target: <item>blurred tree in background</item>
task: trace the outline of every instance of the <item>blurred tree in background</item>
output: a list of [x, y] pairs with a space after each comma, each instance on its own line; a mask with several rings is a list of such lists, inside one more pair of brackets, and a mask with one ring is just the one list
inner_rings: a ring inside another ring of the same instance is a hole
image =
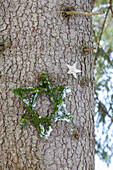
[[104, 161], [109, 165], [111, 161], [111, 157], [113, 156], [113, 108], [113, 4], [112, 0], [95, 0], [94, 6], [93, 8], [93, 12], [98, 11], [105, 11], [104, 15], [93, 16], [93, 25], [94, 41], [94, 45], [98, 48], [94, 51], [95, 73], [95, 123], [96, 127], [95, 134], [96, 143], [95, 150], [97, 155]]

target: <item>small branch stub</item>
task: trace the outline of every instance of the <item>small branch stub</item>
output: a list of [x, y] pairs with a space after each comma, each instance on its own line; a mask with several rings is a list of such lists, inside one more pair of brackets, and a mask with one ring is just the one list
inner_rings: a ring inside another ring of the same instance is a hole
[[62, 7], [60, 12], [62, 12], [63, 18], [65, 18], [71, 15], [85, 15], [89, 16], [96, 15], [104, 14], [104, 11], [96, 12], [88, 12], [76, 11], [74, 7], [67, 6], [63, 6], [65, 7]]
[[66, 13], [68, 15], [85, 15], [89, 16], [96, 15], [104, 14], [104, 11], [96, 12], [89, 12], [75, 11], [60, 11]]
[[79, 45], [79, 48], [80, 52], [88, 52], [92, 50], [96, 49], [96, 47], [91, 46], [93, 47], [88, 47], [87, 43], [85, 42], [81, 42], [83, 43]]
[[83, 51], [86, 52], [96, 49], [95, 47], [90, 47], [92, 48], [84, 48]]
[[4, 51], [6, 50], [4, 49], [10, 48], [12, 46], [12, 42], [10, 38], [6, 39], [7, 40], [0, 39], [0, 53]]
[[3, 43], [0, 43], [0, 52], [3, 52], [5, 49], [5, 47]]

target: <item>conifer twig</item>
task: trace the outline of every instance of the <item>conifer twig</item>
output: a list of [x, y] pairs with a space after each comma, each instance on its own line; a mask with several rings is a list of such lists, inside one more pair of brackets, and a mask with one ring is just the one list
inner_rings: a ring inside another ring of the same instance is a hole
[[104, 108], [103, 104], [99, 101], [99, 106], [102, 108], [106, 115], [108, 115], [108, 116], [111, 120], [113, 123], [113, 120], [111, 116], [109, 115], [108, 111]]
[[[103, 33], [103, 32], [105, 25], [106, 21], [110, 8], [111, 7], [109, 7], [106, 13], [104, 21], [102, 27], [101, 32], [99, 38], [99, 44]], [[97, 52], [99, 50], [98, 48]]]
[[[105, 51], [104, 50], [102, 46], [98, 43], [97, 38], [95, 32], [95, 30], [93, 30], [93, 32], [97, 46], [97, 47], [101, 46], [100, 47], [102, 50], [107, 59], [110, 64], [112, 64], [109, 57]], [[97, 55], [97, 52], [96, 53]]]

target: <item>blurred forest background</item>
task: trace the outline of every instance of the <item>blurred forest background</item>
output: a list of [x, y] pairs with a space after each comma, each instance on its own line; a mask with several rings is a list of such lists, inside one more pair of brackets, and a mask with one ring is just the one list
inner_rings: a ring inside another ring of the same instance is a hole
[[96, 154], [98, 155], [100, 159], [106, 162], [108, 166], [111, 162], [111, 158], [113, 157], [113, 4], [112, 0], [95, 0], [93, 6], [93, 12], [98, 11], [104, 11], [104, 14], [100, 15], [93, 16], [93, 26], [94, 46], [96, 48], [94, 51], [95, 74], [95, 127], [96, 125], [95, 132], [95, 138], [96, 142], [95, 149]]

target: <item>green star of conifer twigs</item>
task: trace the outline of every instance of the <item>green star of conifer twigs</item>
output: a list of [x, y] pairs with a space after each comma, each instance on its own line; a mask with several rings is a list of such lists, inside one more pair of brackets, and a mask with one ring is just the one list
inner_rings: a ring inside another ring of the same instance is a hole
[[[13, 89], [13, 93], [19, 96], [25, 106], [25, 109], [23, 114], [21, 115], [20, 122], [21, 125], [24, 126], [29, 122], [31, 122], [37, 129], [41, 137], [47, 137], [49, 136], [51, 131], [52, 131], [52, 123], [55, 121], [61, 120], [70, 121], [71, 118], [72, 120], [72, 115], [67, 112], [65, 103], [64, 105], [64, 100], [66, 96], [66, 93], [70, 93], [71, 91], [67, 85], [61, 85], [53, 87], [52, 86], [49, 80], [47, 73], [41, 73], [40, 76], [41, 79], [37, 86], [33, 87], [21, 88], [17, 88]], [[46, 94], [50, 96], [50, 99], [51, 101], [54, 105], [53, 110], [50, 115], [49, 117], [46, 117], [39, 115], [35, 109], [36, 102], [38, 97], [41, 94]]]

